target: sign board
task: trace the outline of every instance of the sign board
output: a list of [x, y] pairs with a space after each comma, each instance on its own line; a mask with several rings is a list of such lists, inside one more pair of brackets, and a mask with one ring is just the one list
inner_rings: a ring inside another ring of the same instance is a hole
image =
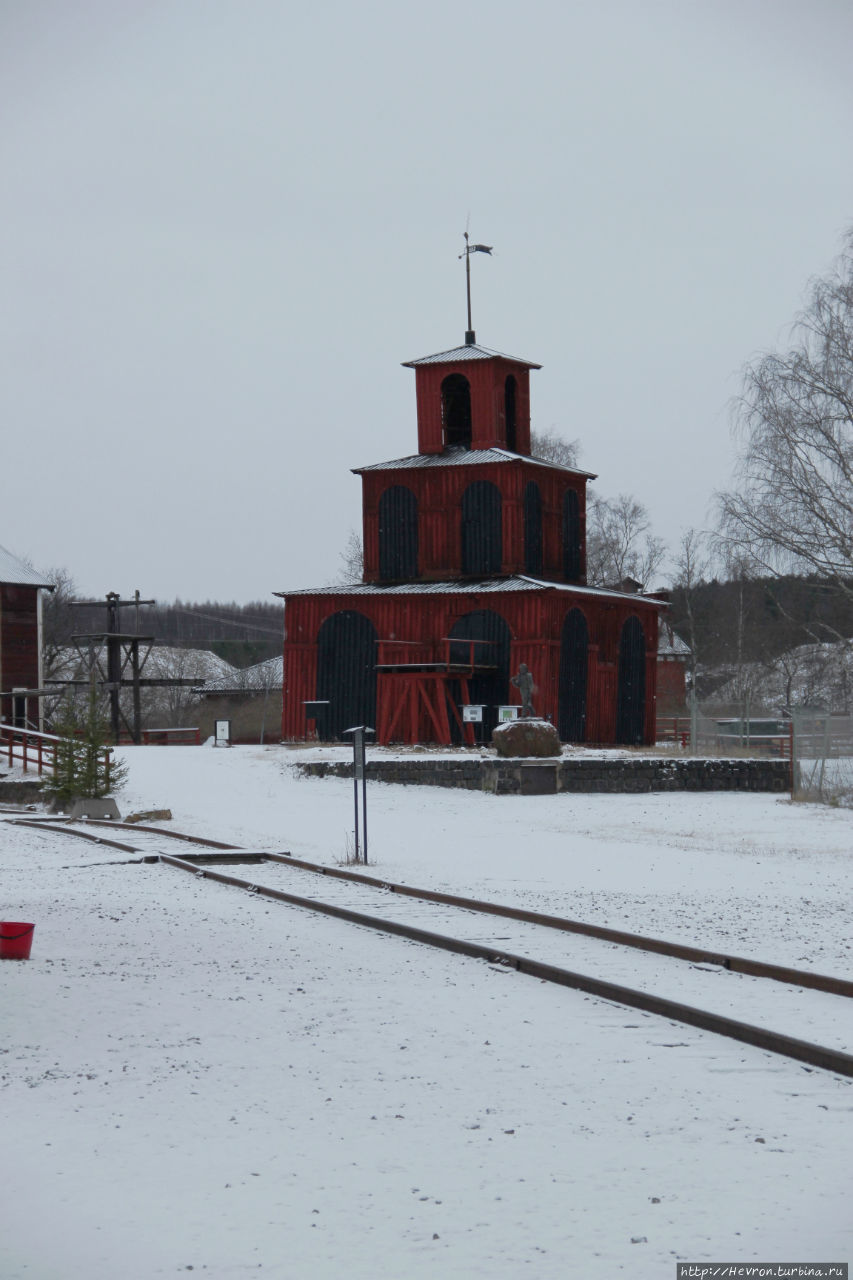
[[214, 746], [219, 747], [230, 747], [232, 734], [232, 720], [215, 720], [214, 725]]
[[462, 709], [462, 718], [464, 723], [482, 723], [483, 719], [484, 706], [476, 704], [463, 704]]
[[521, 707], [517, 705], [502, 705], [498, 707], [498, 723], [505, 723], [513, 721], [519, 718]]

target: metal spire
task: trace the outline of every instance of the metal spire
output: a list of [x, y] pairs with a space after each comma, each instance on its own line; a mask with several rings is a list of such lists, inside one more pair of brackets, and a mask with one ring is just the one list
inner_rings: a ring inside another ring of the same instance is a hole
[[460, 259], [465, 257], [466, 269], [467, 313], [468, 326], [465, 336], [465, 345], [475, 345], [476, 336], [472, 326], [471, 291], [470, 278], [470, 254], [480, 252], [491, 255], [493, 247], [480, 244], [469, 245], [469, 236], [466, 228], [464, 235], [466, 244], [463, 254], [458, 255]]

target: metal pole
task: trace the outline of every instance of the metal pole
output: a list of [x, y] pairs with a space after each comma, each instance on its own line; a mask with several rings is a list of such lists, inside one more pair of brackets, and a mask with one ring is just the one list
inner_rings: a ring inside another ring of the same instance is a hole
[[466, 242], [465, 256], [466, 262], [466, 274], [467, 308], [468, 332], [472, 332], [471, 294], [470, 281], [470, 252], [468, 242], [468, 231], [463, 234]]
[[355, 764], [356, 744], [354, 739], [354, 763], [353, 767], [354, 789], [354, 824], [355, 846], [354, 854], [356, 864], [359, 860], [359, 824], [358, 801], [358, 781], [357, 772]]
[[363, 834], [363, 862], [366, 866], [368, 862], [367, 814], [366, 811], [366, 764], [362, 774], [362, 812]]

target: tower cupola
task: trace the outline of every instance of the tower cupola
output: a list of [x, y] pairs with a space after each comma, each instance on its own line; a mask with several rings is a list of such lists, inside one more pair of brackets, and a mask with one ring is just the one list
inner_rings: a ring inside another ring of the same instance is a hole
[[541, 368], [538, 364], [491, 350], [467, 340], [474, 333], [468, 333], [465, 345], [404, 363], [415, 370], [419, 454], [438, 454], [451, 449], [481, 450], [496, 447], [527, 456], [530, 452], [530, 414], [529, 371]]

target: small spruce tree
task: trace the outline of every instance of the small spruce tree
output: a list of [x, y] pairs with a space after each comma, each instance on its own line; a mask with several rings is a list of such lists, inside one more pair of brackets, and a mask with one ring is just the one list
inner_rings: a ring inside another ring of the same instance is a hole
[[70, 692], [66, 695], [60, 715], [55, 724], [55, 731], [60, 740], [56, 746], [53, 791], [58, 801], [65, 804], [75, 797], [100, 798], [120, 788], [126, 778], [127, 768], [125, 763], [111, 759], [108, 765], [105, 750], [109, 734], [109, 727], [101, 705], [95, 680], [91, 679], [83, 710]]

